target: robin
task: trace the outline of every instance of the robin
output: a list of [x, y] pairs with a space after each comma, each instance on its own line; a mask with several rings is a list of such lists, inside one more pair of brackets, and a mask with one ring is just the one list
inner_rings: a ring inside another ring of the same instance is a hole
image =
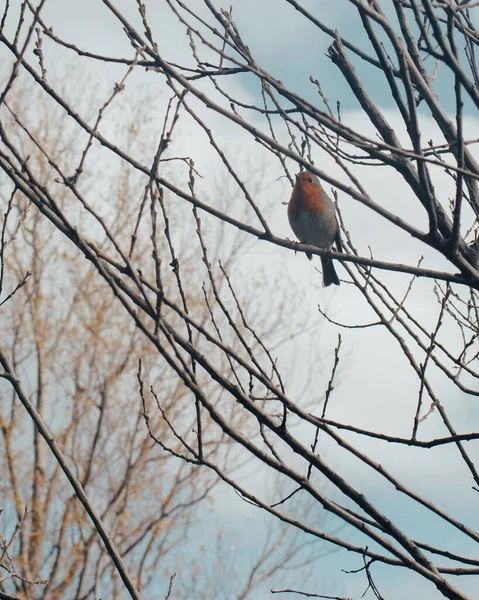
[[[296, 174], [296, 180], [288, 206], [288, 217], [292, 230], [301, 243], [310, 244], [322, 249], [330, 249], [335, 242], [338, 251], [342, 251], [334, 205], [331, 199], [321, 184], [317, 176], [307, 171]], [[339, 280], [330, 255], [321, 256], [323, 272], [323, 286], [327, 287], [332, 284], [339, 285]], [[312, 253], [307, 253], [308, 258], [312, 260]]]

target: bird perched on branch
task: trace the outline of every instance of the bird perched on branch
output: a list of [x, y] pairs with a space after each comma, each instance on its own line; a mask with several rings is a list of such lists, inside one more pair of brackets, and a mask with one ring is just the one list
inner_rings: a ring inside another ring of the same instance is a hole
[[[296, 180], [288, 206], [288, 217], [292, 230], [301, 243], [317, 246], [321, 249], [330, 249], [335, 242], [338, 252], [342, 250], [334, 204], [329, 196], [322, 186], [317, 176], [307, 171], [296, 174]], [[332, 284], [339, 285], [339, 280], [333, 264], [332, 259], [329, 255], [321, 256], [323, 271], [323, 286], [326, 287]], [[308, 258], [312, 260], [312, 255], [307, 253]]]

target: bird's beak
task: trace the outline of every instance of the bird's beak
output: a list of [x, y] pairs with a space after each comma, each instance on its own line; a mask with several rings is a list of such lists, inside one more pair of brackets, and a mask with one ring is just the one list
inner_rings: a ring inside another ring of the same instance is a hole
[[296, 174], [295, 177], [296, 181], [299, 181], [300, 177], [300, 174]]

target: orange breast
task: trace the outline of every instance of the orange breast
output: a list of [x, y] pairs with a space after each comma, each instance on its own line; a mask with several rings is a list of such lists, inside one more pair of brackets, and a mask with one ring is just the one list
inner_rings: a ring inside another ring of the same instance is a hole
[[325, 200], [318, 186], [305, 180], [298, 180], [295, 184], [290, 201], [288, 205], [288, 214], [290, 215], [302, 211], [306, 211], [316, 215], [323, 215], [325, 208]]

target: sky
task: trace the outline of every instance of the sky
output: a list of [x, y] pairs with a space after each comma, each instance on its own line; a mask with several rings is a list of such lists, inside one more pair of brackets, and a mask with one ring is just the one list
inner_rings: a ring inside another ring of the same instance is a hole
[[[408, 435], [418, 395], [418, 382], [398, 345], [383, 328], [343, 329], [326, 322], [318, 312], [318, 304], [336, 321], [349, 325], [366, 324], [377, 320], [357, 289], [345, 282], [338, 288], [322, 289], [317, 259], [311, 263], [299, 254], [256, 240], [246, 253], [235, 277], [239, 280], [253, 266], [272, 277], [280, 274], [289, 288], [297, 292], [305, 315], [315, 323], [322, 359], [312, 374], [310, 361], [294, 361], [292, 354], [303, 353], [311, 341], [305, 336], [278, 349], [279, 363], [287, 374], [288, 392], [299, 403], [302, 383], [309, 375], [321, 394], [326, 388], [338, 333], [343, 336], [342, 357], [337, 384], [327, 417], [392, 435]], [[259, 64], [299, 94], [320, 103], [308, 76], [318, 77], [333, 108], [339, 100], [344, 121], [370, 136], [375, 134], [326, 53], [331, 41], [285, 2], [265, 0], [230, 0], [235, 21]], [[477, 493], [471, 489], [470, 477], [455, 451], [444, 447], [423, 451], [395, 446], [344, 432], [344, 437], [379, 462], [400, 480], [477, 529]], [[478, 553], [451, 529], [445, 533], [445, 527], [410, 502], [325, 436], [321, 437], [321, 451], [327, 461], [411, 535], [439, 544], [447, 536], [449, 547], [459, 552]], [[338, 203], [361, 256], [369, 256], [370, 248], [376, 259], [415, 265], [422, 255], [424, 267], [449, 270], [448, 261], [340, 192]], [[268, 220], [275, 234], [292, 239], [285, 208], [291, 189], [279, 165], [260, 149], [245, 132], [211, 111], [196, 106], [231, 157], [247, 157], [238, 167], [246, 170], [249, 164], [261, 165], [261, 190], [256, 199], [259, 206], [271, 206]], [[70, 2], [47, 0], [42, 16], [58, 36], [93, 52], [124, 56], [128, 48], [123, 31], [106, 7], [96, 1]], [[204, 538], [216, 539], [210, 532], [216, 528], [237, 541], [228, 548], [230, 560], [245, 568], [262, 543], [265, 533], [261, 513], [238, 499], [231, 491], [222, 486], [216, 494], [216, 505], [205, 510], [187, 543], [193, 555]], [[305, 582], [292, 578], [289, 587], [358, 599], [366, 587], [364, 573], [344, 575], [343, 570], [360, 568], [361, 558], [341, 550], [318, 559]], [[388, 169], [355, 169], [372, 199], [423, 230], [427, 225], [426, 216], [402, 180]], [[170, 62], [193, 64], [184, 28], [162, 2], [145, 2], [161, 54]], [[375, 565], [375, 581], [386, 600], [412, 598], [431, 600], [441, 597], [433, 585], [411, 573]], [[367, 42], [359, 26], [355, 9], [345, 0], [308, 1], [302, 6], [316, 13], [343, 36], [366, 48]], [[477, 430], [479, 408], [433, 368], [431, 376], [458, 432]], [[199, 171], [208, 175], [220, 166], [206, 138], [184, 118], [173, 146], [179, 154], [192, 156]], [[433, 328], [438, 313], [432, 282], [420, 279], [414, 286], [407, 305], [420, 321]], [[403, 127], [376, 70], [365, 66], [359, 74], [393, 127], [404, 137]], [[87, 85], [110, 91], [124, 70], [88, 61]], [[161, 118], [167, 98], [159, 82], [147, 75], [129, 79], [124, 97], [136, 99], [140, 85], [158, 93], [158, 100], [150, 104]], [[46, 40], [43, 49], [52, 78], [65, 77], [65, 67], [73, 57]], [[232, 83], [230, 90], [247, 102], [257, 99], [257, 85], [250, 76], [241, 76]], [[434, 412], [419, 428], [424, 440], [447, 433]], [[436, 169], [433, 181], [444, 203], [455, 193], [451, 180]], [[452, 111], [451, 81], [441, 70], [435, 83], [447, 110]], [[406, 274], [386, 274], [383, 279], [400, 298], [410, 284]], [[441, 140], [434, 122], [424, 114], [421, 120], [422, 140]], [[479, 120], [466, 105], [465, 137], [479, 138]], [[315, 152], [315, 164], [330, 175], [342, 177], [331, 158]], [[114, 4], [138, 26], [136, 3], [122, 0]], [[251, 595], [254, 600], [270, 597], [268, 590], [276, 585], [273, 577]], [[473, 580], [451, 581], [472, 596], [478, 586]], [[102, 130], [114, 139], [121, 122], [107, 121]], [[358, 532], [347, 530], [347, 540], [360, 543]], [[479, 459], [479, 446], [468, 443], [472, 456]], [[339, 523], [329, 517], [324, 525], [333, 531]], [[253, 480], [251, 486], [271, 486], [271, 481]], [[446, 329], [446, 340], [454, 340], [455, 331]], [[348, 279], [344, 269], [338, 266], [339, 277]], [[208, 181], [199, 187], [208, 195]], [[291, 161], [287, 163], [293, 173], [296, 167]]]

